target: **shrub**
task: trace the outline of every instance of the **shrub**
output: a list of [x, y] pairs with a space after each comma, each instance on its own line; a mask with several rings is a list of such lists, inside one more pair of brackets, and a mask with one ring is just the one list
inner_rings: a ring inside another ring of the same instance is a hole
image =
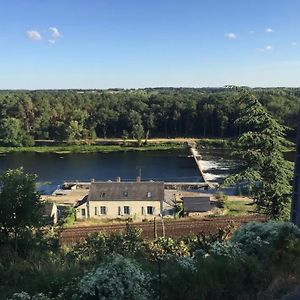
[[92, 299], [92, 297], [99, 297], [96, 299], [107, 299], [114, 300], [125, 299], [136, 300], [150, 299], [149, 286], [150, 280], [150, 276], [144, 272], [138, 264], [131, 259], [126, 258], [120, 255], [114, 255], [106, 263], [102, 263], [98, 268], [84, 276], [80, 282], [78, 287], [79, 295], [82, 299]]
[[171, 238], [167, 237], [159, 237], [157, 240], [144, 243], [144, 253], [147, 258], [151, 260], [163, 260], [168, 258], [172, 258], [172, 256], [179, 256], [177, 257], [185, 256], [189, 256], [189, 248], [187, 244], [182, 240], [175, 240]]
[[50, 298], [42, 293], [40, 293], [31, 297], [28, 293], [24, 292], [20, 292], [18, 293], [14, 293], [10, 299], [7, 300], [50, 300]]
[[227, 257], [233, 259], [239, 257], [243, 255], [243, 252], [239, 246], [239, 244], [233, 243], [229, 241], [223, 242], [223, 243], [218, 241], [214, 243], [213, 243], [208, 251], [209, 255], [217, 257]]
[[228, 196], [223, 193], [224, 192], [220, 192], [216, 194], [215, 195], [216, 200], [217, 198], [218, 203], [218, 207], [221, 208], [226, 208], [227, 206], [228, 200]]
[[220, 300], [229, 299], [233, 300], [250, 299], [254, 299], [259, 290], [263, 289], [266, 285], [262, 271], [256, 259], [251, 257], [241, 258], [234, 260], [228, 257], [209, 257], [205, 258], [195, 259], [192, 263], [189, 258], [183, 263], [177, 260], [167, 261], [162, 264], [162, 281], [161, 285], [162, 289], [162, 299], [178, 300], [182, 299], [197, 300]]
[[231, 242], [238, 243], [240, 248], [248, 255], [255, 255], [262, 256], [266, 255], [269, 251], [273, 250], [277, 250], [286, 248], [291, 241], [300, 239], [300, 229], [291, 223], [287, 222], [270, 221], [266, 223], [259, 223], [251, 222], [240, 228], [234, 233], [231, 239]]

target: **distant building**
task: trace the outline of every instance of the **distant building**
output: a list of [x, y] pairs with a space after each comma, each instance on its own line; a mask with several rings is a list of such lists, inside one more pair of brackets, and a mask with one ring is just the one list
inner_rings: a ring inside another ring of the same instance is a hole
[[141, 182], [139, 177], [136, 182], [122, 182], [118, 177], [116, 182], [92, 182], [90, 188], [86, 201], [83, 201], [76, 206], [76, 215], [77, 219], [92, 218], [131, 218], [135, 219], [148, 218], [152, 218], [161, 214], [163, 210], [164, 192], [164, 182]]
[[300, 115], [299, 113], [298, 122], [297, 145], [296, 150], [295, 173], [294, 178], [294, 182], [293, 197], [291, 209], [291, 221], [299, 227], [300, 227]]
[[210, 197], [208, 196], [197, 196], [193, 197], [182, 197], [184, 214], [188, 216], [191, 215], [196, 215], [205, 212], [209, 211], [211, 208]]

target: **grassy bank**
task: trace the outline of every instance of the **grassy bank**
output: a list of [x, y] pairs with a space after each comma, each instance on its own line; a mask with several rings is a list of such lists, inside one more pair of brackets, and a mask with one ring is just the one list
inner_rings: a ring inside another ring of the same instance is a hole
[[[121, 139], [114, 138], [116, 139], [99, 139], [92, 141], [79, 141], [73, 144], [64, 142], [57, 142], [49, 140], [41, 141], [36, 141], [35, 146], [25, 147], [16, 147], [0, 146], [0, 154], [23, 152], [50, 153], [82, 153], [105, 152], [132, 151], [148, 151], [171, 150], [183, 149], [185, 147], [185, 143], [192, 140], [196, 142], [199, 149], [210, 149], [226, 149], [231, 150], [236, 148], [236, 141], [233, 139], [223, 139], [213, 138], [209, 139], [189, 138], [175, 138], [171, 139], [161, 138], [155, 138], [148, 140], [147, 145], [138, 146], [136, 140], [128, 140], [125, 142]], [[292, 146], [288, 151], [294, 151], [294, 146]]]
[[50, 153], [81, 153], [104, 152], [131, 151], [147, 151], [170, 150], [183, 149], [187, 141], [193, 140], [197, 143], [199, 148], [232, 148], [232, 141], [224, 139], [199, 139], [187, 138], [181, 137], [183, 138], [174, 138], [170, 139], [164, 138], [157, 138], [149, 139], [147, 145], [138, 146], [136, 140], [126, 140], [125, 142], [121, 139], [116, 138], [106, 139], [97, 139], [92, 141], [86, 140], [77, 141], [73, 143], [62, 142], [58, 142], [51, 140], [42, 140], [35, 141], [35, 146], [25, 147], [18, 147], [0, 146], [0, 154], [23, 152]]
[[67, 145], [43, 146], [21, 147], [0, 147], [0, 154], [23, 152], [48, 153], [57, 153], [61, 154], [70, 153], [82, 153], [105, 152], [132, 151], [149, 151], [168, 150], [183, 149], [184, 147], [183, 143], [160, 143], [158, 144], [153, 144], [143, 145], [139, 147], [138, 146], [108, 145]]

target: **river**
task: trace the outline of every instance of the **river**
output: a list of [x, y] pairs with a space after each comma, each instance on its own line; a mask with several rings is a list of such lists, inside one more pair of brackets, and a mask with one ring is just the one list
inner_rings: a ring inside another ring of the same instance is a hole
[[[26, 172], [34, 173], [38, 175], [38, 189], [47, 194], [51, 192], [66, 180], [75, 180], [88, 181], [92, 179], [99, 180], [114, 180], [119, 176], [124, 180], [135, 180], [141, 171], [142, 180], [161, 180], [169, 182], [196, 182], [203, 181], [193, 159], [186, 150], [173, 150], [171, 151], [151, 151], [96, 153], [74, 153], [66, 154], [44, 153], [13, 153], [0, 156], [0, 172], [10, 168], [16, 168], [23, 167]], [[234, 161], [227, 151], [211, 149], [208, 150], [204, 149], [201, 152], [201, 165], [204, 169], [206, 180], [219, 182], [225, 177], [232, 173], [239, 163]], [[294, 154], [290, 154], [291, 159]]]
[[0, 156], [0, 172], [9, 168], [16, 168], [23, 167], [26, 172], [34, 173], [38, 175], [39, 188], [48, 193], [66, 180], [75, 180], [88, 181], [92, 179], [99, 180], [114, 180], [119, 176], [124, 180], [134, 180], [141, 173], [143, 180], [183, 181], [202, 181], [193, 159], [189, 157], [187, 151], [180, 151], [148, 151], [97, 153], [74, 153], [66, 154], [44, 153], [13, 153]]

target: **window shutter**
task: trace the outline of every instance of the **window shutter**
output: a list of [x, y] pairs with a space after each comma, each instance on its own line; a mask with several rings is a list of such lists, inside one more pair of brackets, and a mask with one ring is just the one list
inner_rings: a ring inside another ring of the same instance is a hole
[[121, 215], [121, 207], [119, 205], [118, 210], [118, 215]]
[[153, 216], [155, 213], [155, 207], [152, 207]]
[[95, 207], [95, 216], [99, 215], [98, 214], [98, 207]]
[[144, 215], [146, 213], [144, 211], [144, 207], [141, 207], [141, 214]]

